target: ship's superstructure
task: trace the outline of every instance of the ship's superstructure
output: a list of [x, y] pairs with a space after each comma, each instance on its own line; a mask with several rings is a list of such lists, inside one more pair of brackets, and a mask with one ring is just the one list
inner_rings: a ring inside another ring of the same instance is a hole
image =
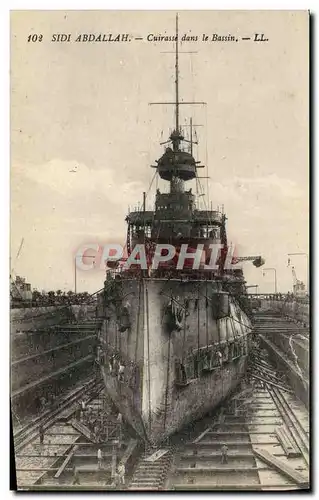
[[[188, 422], [200, 417], [222, 401], [244, 376], [250, 345], [251, 324], [242, 298], [245, 293], [245, 282], [241, 268], [225, 269], [228, 248], [226, 230], [226, 215], [218, 210], [199, 210], [192, 189], [186, 189], [188, 180], [197, 179], [197, 170], [203, 166], [193, 157], [192, 139], [186, 142], [179, 124], [178, 21], [176, 17], [175, 129], [171, 133], [164, 152], [155, 165], [159, 177], [170, 184], [169, 192], [163, 194], [157, 189], [154, 211], [146, 211], [145, 196], [142, 209], [129, 213], [126, 219], [128, 224], [127, 244], [128, 260], [142, 245], [146, 250], [147, 269], [137, 265], [122, 267], [108, 271], [104, 291], [99, 298], [99, 315], [103, 320], [100, 338], [101, 367], [106, 389], [119, 410], [140, 436], [147, 440], [160, 441]], [[168, 244], [174, 248], [173, 254], [154, 265], [154, 256]], [[217, 247], [216, 266], [208, 266]], [[262, 260], [257, 259], [257, 265], [263, 265]]]

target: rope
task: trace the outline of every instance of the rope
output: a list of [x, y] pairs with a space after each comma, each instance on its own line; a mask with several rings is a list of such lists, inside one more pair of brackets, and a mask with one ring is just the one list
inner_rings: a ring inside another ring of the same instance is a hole
[[[254, 330], [254, 327], [250, 327], [244, 323], [240, 321], [233, 317], [232, 319], [236, 322], [240, 324], [246, 328], [251, 329], [249, 330]], [[208, 301], [212, 302], [214, 301], [205, 295], [203, 294], [199, 294], [201, 295], [207, 299]], [[234, 296], [230, 294], [229, 294], [233, 299], [234, 297]], [[238, 336], [237, 333], [236, 335]], [[235, 337], [235, 334], [234, 335]]]
[[[203, 200], [204, 209], [208, 212], [210, 211], [209, 208], [206, 203], [204, 190], [199, 178], [196, 171], [196, 182], [198, 182], [198, 186], [199, 185]], [[213, 225], [213, 220], [211, 217], [210, 222], [210, 224]]]
[[164, 433], [166, 429], [167, 412], [168, 406], [168, 393], [169, 387], [170, 367], [170, 358], [171, 338], [171, 333], [169, 334], [168, 343], [168, 347], [167, 366], [166, 382], [165, 397], [164, 416], [164, 423], [163, 428], [164, 426]]
[[197, 345], [198, 349], [197, 356], [197, 374], [199, 371], [199, 364], [200, 354], [199, 356], [200, 348], [200, 301], [199, 297], [200, 295], [199, 290], [199, 286], [197, 292], [198, 292], [197, 297], [198, 302], [197, 307]]
[[206, 318], [206, 343], [208, 348], [209, 341], [208, 336], [208, 296], [207, 298], [208, 293], [207, 284], [207, 279], [206, 281], [206, 295], [205, 300]]
[[135, 348], [135, 365], [137, 365], [138, 347], [139, 332], [140, 324], [140, 313], [141, 293], [141, 279], [139, 282], [138, 301], [137, 316], [136, 329]]
[[152, 426], [151, 417], [151, 389], [150, 368], [150, 345], [149, 324], [149, 318], [148, 297], [148, 291], [146, 281], [145, 283], [145, 290], [146, 312], [146, 316], [147, 324], [146, 322], [147, 330], [147, 354], [148, 376], [148, 397], [149, 419], [149, 430], [151, 430], [151, 424]]
[[209, 208], [209, 204], [210, 200], [209, 195], [209, 174], [208, 159], [208, 155], [207, 136], [208, 125], [207, 120], [207, 106], [205, 106], [205, 128], [206, 132], [205, 151], [205, 161], [207, 169], [207, 196], [208, 210]]
[[145, 199], [146, 197], [146, 200], [149, 193], [155, 178], [156, 178], [156, 177], [158, 173], [157, 168], [153, 176], [151, 181], [147, 192], [146, 193]]
[[182, 353], [182, 364], [184, 364], [185, 354], [186, 335], [186, 307], [185, 310], [184, 323], [183, 336]]

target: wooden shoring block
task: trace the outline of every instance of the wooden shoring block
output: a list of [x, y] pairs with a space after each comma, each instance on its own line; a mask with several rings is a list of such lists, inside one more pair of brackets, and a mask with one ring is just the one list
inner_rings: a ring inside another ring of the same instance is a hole
[[303, 475], [298, 472], [281, 460], [275, 457], [267, 451], [263, 449], [254, 447], [253, 451], [256, 456], [267, 464], [272, 466], [284, 475], [301, 487], [309, 487], [309, 480], [304, 477]]

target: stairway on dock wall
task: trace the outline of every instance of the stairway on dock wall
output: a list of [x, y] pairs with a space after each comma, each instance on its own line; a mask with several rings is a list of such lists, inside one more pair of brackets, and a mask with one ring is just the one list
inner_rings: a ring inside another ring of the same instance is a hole
[[153, 462], [146, 460], [153, 452], [146, 452], [138, 463], [128, 487], [128, 490], [161, 490], [165, 489], [166, 480], [172, 464], [173, 455], [173, 451], [170, 447], [167, 453]]

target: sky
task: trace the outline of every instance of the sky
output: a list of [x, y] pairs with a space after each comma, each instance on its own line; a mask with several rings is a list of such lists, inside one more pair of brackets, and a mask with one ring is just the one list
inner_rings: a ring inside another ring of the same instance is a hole
[[[39, 290], [74, 289], [74, 253], [84, 242], [125, 243], [126, 229], [125, 217], [128, 211], [141, 204], [143, 191], [148, 192], [147, 208], [152, 209], [156, 183], [148, 190], [155, 171], [150, 167], [164, 152], [160, 142], [165, 141], [174, 123], [173, 106], [148, 104], [155, 101], [171, 101], [174, 97], [174, 48], [172, 42], [148, 42], [147, 35], [175, 35], [175, 12], [57, 11], [34, 11], [11, 13], [11, 268]], [[238, 247], [240, 255], [262, 255], [266, 261], [265, 268], [276, 268], [278, 291], [285, 292], [292, 289], [291, 267], [287, 267], [287, 253], [308, 253], [309, 196], [309, 119], [308, 14], [301, 11], [216, 11], [198, 12], [182, 11], [179, 15], [180, 33], [199, 37], [198, 41], [181, 43], [180, 66], [180, 97], [185, 100], [205, 101], [206, 105], [181, 106], [181, 124], [186, 125], [192, 115], [199, 142], [193, 153], [207, 168], [209, 183], [202, 179], [203, 188], [213, 208], [223, 206], [227, 216], [228, 240]], [[274, 288], [274, 272], [255, 268], [249, 262], [243, 266], [248, 284], [258, 284], [260, 292], [272, 292]], [[128, 43], [95, 43], [75, 42], [77, 35], [87, 33], [128, 33], [132, 40]], [[93, 292], [103, 287], [104, 270], [86, 272], [77, 269], [77, 290]], [[290, 258], [299, 278], [307, 283], [307, 258], [303, 255]], [[202, 42], [202, 34], [235, 35], [239, 42]], [[71, 33], [71, 43], [51, 42], [52, 34]], [[242, 41], [242, 37], [254, 37], [254, 33], [264, 33], [269, 42]], [[29, 34], [42, 34], [42, 42], [27, 42]], [[23, 237], [24, 241], [19, 257], [15, 258]], [[162, 190], [167, 189], [162, 181], [157, 185]]]

